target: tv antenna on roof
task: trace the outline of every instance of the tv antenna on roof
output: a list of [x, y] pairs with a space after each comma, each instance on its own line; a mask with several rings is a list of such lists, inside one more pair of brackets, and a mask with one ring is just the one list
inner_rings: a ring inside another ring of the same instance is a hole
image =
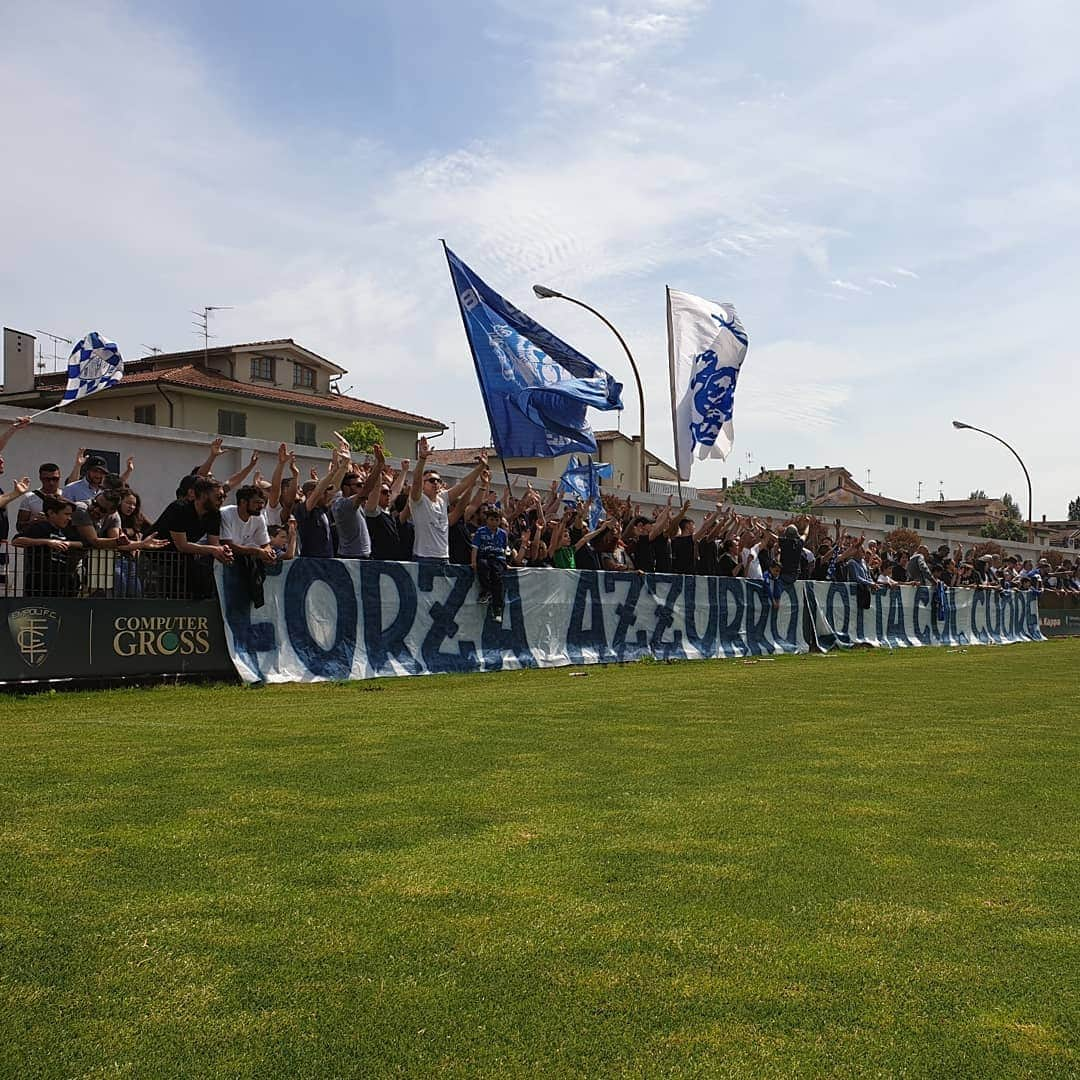
[[919, 480], [917, 483], [917, 495], [916, 502], [921, 501], [921, 492], [923, 485], [923, 481]]
[[204, 345], [204, 366], [206, 366], [208, 357], [208, 343], [211, 338], [216, 336], [209, 333], [209, 321], [210, 313], [222, 310], [233, 310], [232, 306], [214, 306], [208, 305], [203, 307], [201, 311], [192, 310], [191, 313], [196, 316], [197, 321], [193, 324], [203, 337]]
[[[59, 369], [61, 359], [58, 350], [58, 345], [62, 342], [70, 346], [74, 344], [72, 340], [65, 337], [41, 330], [37, 330], [36, 333], [48, 338], [53, 342], [53, 357], [54, 371]], [[44, 360], [39, 348], [39, 356], [38, 363], [39, 371], [44, 371]]]

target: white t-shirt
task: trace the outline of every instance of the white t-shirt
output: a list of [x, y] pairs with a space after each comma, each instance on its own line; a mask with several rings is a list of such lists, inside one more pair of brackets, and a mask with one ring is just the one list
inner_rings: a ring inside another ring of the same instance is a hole
[[280, 503], [276, 506], [265, 505], [262, 516], [268, 528], [272, 526], [280, 525], [284, 524], [282, 517], [282, 507]]
[[434, 501], [422, 493], [419, 500], [410, 502], [410, 511], [415, 529], [413, 549], [414, 557], [449, 558], [448, 525], [448, 497], [446, 491], [440, 491]]
[[220, 512], [221, 522], [220, 540], [225, 541], [232, 541], [241, 547], [263, 547], [269, 543], [267, 526], [261, 514], [252, 514], [246, 522], [241, 520], [237, 505], [223, 506]]
[[760, 561], [758, 557], [761, 545], [756, 544], [749, 548], [744, 548], [740, 555], [745, 577], [749, 580], [760, 581], [764, 579]]

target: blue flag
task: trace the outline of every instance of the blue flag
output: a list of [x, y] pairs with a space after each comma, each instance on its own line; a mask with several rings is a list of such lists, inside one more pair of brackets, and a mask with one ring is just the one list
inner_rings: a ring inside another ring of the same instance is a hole
[[603, 478], [610, 478], [613, 474], [613, 467], [611, 463], [594, 463], [590, 460], [580, 464], [575, 456], [571, 455], [560, 481], [560, 488], [574, 495], [583, 502], [593, 499], [590, 511], [590, 530], [595, 530], [605, 515], [601, 496], [599, 480]]
[[489, 287], [446, 247], [446, 253], [489, 418], [494, 446], [500, 457], [553, 457], [576, 451], [596, 453], [595, 437], [585, 415], [589, 406], [602, 410], [622, 409], [620, 382], [527, 316]]

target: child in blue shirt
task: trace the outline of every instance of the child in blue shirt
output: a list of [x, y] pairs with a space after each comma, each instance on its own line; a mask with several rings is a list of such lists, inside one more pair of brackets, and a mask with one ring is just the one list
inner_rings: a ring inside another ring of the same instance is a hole
[[493, 618], [501, 623], [503, 607], [503, 585], [502, 576], [507, 567], [508, 534], [501, 526], [501, 511], [492, 507], [484, 515], [485, 524], [478, 528], [472, 538], [472, 566], [477, 576], [480, 590], [479, 601], [483, 603], [490, 601]]

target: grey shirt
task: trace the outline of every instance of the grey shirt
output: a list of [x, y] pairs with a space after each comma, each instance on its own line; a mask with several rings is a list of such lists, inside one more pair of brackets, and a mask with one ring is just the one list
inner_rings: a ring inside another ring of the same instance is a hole
[[337, 528], [338, 546], [338, 557], [371, 557], [371, 542], [366, 519], [362, 509], [356, 507], [350, 497], [340, 496], [331, 503], [331, 512]]
[[907, 565], [907, 571], [908, 581], [920, 585], [927, 585], [933, 582], [933, 576], [924, 556], [917, 552], [910, 556]]

